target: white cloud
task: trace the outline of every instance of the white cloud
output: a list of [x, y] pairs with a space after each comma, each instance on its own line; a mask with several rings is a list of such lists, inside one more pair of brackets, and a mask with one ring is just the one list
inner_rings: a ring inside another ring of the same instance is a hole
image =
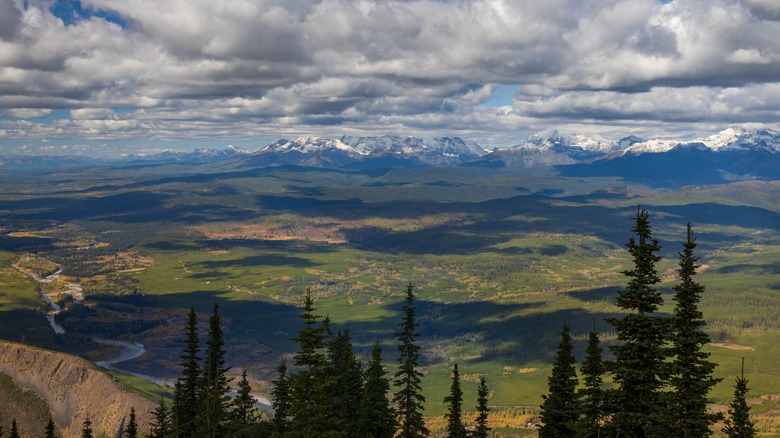
[[[780, 8], [774, 0], [677, 0], [663, 5], [656, 0], [548, 0], [541, 2], [486, 0], [444, 2], [432, 0], [169, 0], [82, 0], [83, 6], [121, 16], [126, 28], [96, 16], [67, 25], [49, 12], [47, 0], [0, 1], [0, 107], [8, 115], [70, 108], [70, 119], [44, 122], [0, 120], [6, 138], [164, 139], [214, 137], [245, 138], [306, 134], [381, 133], [464, 135], [476, 140], [507, 141], [520, 133], [559, 124], [674, 130], [713, 122], [776, 123], [778, 113], [771, 99], [780, 80]], [[494, 108], [479, 106], [493, 94], [495, 83], [520, 86], [514, 106]], [[116, 113], [114, 108], [127, 108], [135, 111]]]
[[37, 118], [46, 116], [52, 113], [52, 109], [30, 108], [14, 108], [6, 110], [7, 115], [17, 118]]

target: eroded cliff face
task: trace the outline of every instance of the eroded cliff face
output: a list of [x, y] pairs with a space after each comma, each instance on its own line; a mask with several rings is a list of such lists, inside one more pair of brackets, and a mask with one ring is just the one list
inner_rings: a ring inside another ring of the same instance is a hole
[[156, 404], [137, 394], [122, 391], [120, 384], [114, 381], [111, 376], [100, 370], [93, 364], [79, 357], [0, 340], [0, 372], [10, 376], [22, 388], [32, 390], [49, 405], [53, 419], [63, 432], [64, 438], [80, 436], [83, 422], [88, 416], [93, 424], [93, 431], [97, 434], [105, 434], [110, 437], [114, 437], [127, 419], [132, 406], [135, 408], [138, 423], [141, 430], [146, 430], [151, 418], [150, 412], [155, 408]]

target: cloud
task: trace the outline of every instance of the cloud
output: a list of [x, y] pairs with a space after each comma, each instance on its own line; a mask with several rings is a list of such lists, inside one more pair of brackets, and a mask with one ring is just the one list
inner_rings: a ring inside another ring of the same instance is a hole
[[[0, 107], [8, 114], [69, 109], [67, 120], [0, 120], [6, 138], [56, 138], [112, 139], [245, 138], [308, 134], [434, 134], [471, 136], [474, 140], [507, 141], [528, 131], [557, 124], [637, 127], [666, 131], [717, 123], [775, 123], [777, 112], [772, 101], [780, 76], [780, 8], [771, 0], [676, 0], [665, 4], [654, 0], [547, 0], [539, 3], [504, 0], [441, 1], [345, 0], [169, 0], [81, 0], [85, 12], [67, 23], [50, 13], [47, 0], [0, 1]], [[512, 106], [485, 107], [499, 84], [520, 89]]]

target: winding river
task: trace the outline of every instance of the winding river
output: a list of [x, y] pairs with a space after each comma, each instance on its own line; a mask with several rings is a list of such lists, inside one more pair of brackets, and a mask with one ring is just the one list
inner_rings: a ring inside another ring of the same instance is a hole
[[[148, 380], [160, 385], [174, 386], [175, 381], [138, 373], [118, 367], [118, 364], [140, 357], [146, 353], [143, 343], [94, 337], [94, 341], [99, 344], [121, 347], [120, 353], [112, 358], [94, 362], [97, 366], [106, 370], [119, 372]], [[65, 328], [56, 322], [55, 317], [62, 309], [54, 300], [56, 296], [62, 293], [69, 295], [77, 302], [83, 301], [84, 297], [81, 285], [70, 282], [64, 282], [65, 291], [46, 294], [42, 285], [48, 284], [61, 279], [63, 267], [57, 264], [57, 271], [43, 278], [14, 266], [18, 271], [29, 276], [42, 286], [38, 288], [43, 300], [53, 309], [45, 316], [56, 334], [66, 334]], [[272, 410], [272, 402], [258, 393], [252, 393], [258, 407], [268, 411]], [[228, 395], [234, 396], [235, 392]]]

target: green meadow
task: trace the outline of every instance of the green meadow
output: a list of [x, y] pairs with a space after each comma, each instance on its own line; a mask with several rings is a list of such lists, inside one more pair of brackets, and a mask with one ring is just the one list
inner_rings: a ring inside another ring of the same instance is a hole
[[[495, 409], [537, 409], [564, 321], [572, 325], [577, 358], [582, 357], [588, 332], [595, 326], [607, 345], [615, 339], [603, 318], [619, 315], [613, 301], [629, 262], [624, 249], [637, 205], [647, 208], [665, 259], [658, 267], [667, 304], [660, 311], [671, 314], [677, 252], [689, 221], [698, 237], [701, 268], [698, 280], [707, 287], [702, 306], [714, 344], [708, 348], [723, 380], [712, 393], [714, 403], [726, 405], [743, 356], [756, 410], [765, 433], [780, 433], [775, 422], [780, 381], [780, 321], [777, 317], [780, 304], [780, 185], [757, 182], [673, 189], [640, 185], [613, 178], [562, 178], [550, 169], [516, 172], [481, 169], [422, 169], [373, 172], [342, 172], [300, 168], [238, 169], [221, 167], [151, 166], [147, 168], [81, 169], [31, 176], [27, 184], [0, 180], [1, 257], [5, 260], [28, 253], [62, 265], [69, 279], [101, 285], [103, 295], [136, 289], [147, 306], [176, 313], [193, 306], [205, 316], [218, 301], [232, 345], [245, 349], [235, 355], [237, 367], [248, 367], [259, 381], [269, 381], [278, 358], [295, 350], [293, 338], [301, 326], [298, 314], [304, 291], [312, 289], [320, 315], [328, 316], [334, 329], [349, 328], [359, 354], [366, 355], [376, 340], [382, 345], [389, 368], [394, 368], [394, 334], [400, 321], [401, 302], [407, 283], [416, 286], [428, 415], [443, 415], [451, 364], [459, 363], [468, 407], [475, 403], [477, 377], [487, 376]], [[0, 337], [52, 345], [13, 315], [42, 308], [34, 283], [6, 265], [0, 272]], [[162, 343], [163, 332], [176, 333], [177, 324], [160, 325], [126, 334], [136, 340]], [[111, 306], [98, 300], [94, 306], [112, 311]], [[122, 311], [143, 320], [145, 312]]]

